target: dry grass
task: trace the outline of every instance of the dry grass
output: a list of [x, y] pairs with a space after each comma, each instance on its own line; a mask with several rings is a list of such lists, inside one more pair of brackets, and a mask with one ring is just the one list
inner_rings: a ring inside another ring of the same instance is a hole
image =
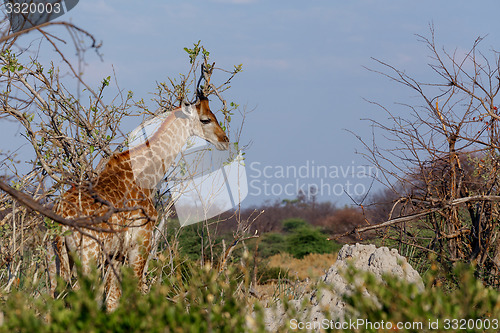
[[301, 259], [297, 259], [288, 254], [287, 253], [275, 255], [269, 258], [269, 267], [280, 267], [289, 270], [289, 278], [296, 278], [300, 280], [317, 278], [325, 274], [328, 269], [335, 263], [338, 254], [310, 254]]
[[270, 283], [256, 286], [255, 289], [258, 292], [260, 300], [269, 305], [273, 303], [278, 299], [285, 297], [289, 299], [297, 299], [310, 289], [311, 285], [311, 281], [315, 281], [321, 276], [336, 262], [337, 254], [312, 254], [308, 255], [302, 259], [297, 259], [285, 253], [273, 256], [268, 259], [268, 267], [279, 267], [288, 270], [289, 279], [287, 281], [273, 281]]

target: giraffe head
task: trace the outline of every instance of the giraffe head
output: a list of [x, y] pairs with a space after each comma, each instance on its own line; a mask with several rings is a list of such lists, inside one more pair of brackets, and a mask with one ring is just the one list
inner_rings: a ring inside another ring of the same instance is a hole
[[[229, 147], [229, 140], [226, 134], [220, 125], [214, 114], [211, 112], [208, 99], [200, 92], [198, 94], [198, 102], [194, 105], [197, 111], [193, 118], [194, 123], [193, 130], [193, 134], [202, 138], [211, 143], [219, 150], [227, 150]], [[186, 109], [187, 105], [182, 108]]]

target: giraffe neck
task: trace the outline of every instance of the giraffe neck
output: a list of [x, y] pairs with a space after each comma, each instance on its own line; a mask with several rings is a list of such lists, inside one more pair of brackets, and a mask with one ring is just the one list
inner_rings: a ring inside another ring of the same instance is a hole
[[176, 109], [167, 117], [161, 123], [158, 129], [154, 134], [149, 137], [142, 143], [129, 149], [130, 159], [135, 182], [142, 188], [146, 188], [153, 189], [163, 178], [170, 167], [171, 167], [187, 140], [191, 135], [192, 120], [181, 111]]
[[157, 124], [158, 128], [154, 133], [146, 135], [145, 127], [141, 126], [136, 130], [136, 134], [145, 136], [144, 140], [140, 144], [134, 145], [128, 150], [113, 156], [108, 163], [103, 173], [115, 173], [120, 168], [128, 170], [127, 176], [132, 178], [136, 185], [143, 189], [154, 189], [158, 183], [162, 180], [168, 170], [172, 165], [187, 140], [193, 133], [193, 120], [179, 109], [175, 109], [166, 117], [165, 117]]

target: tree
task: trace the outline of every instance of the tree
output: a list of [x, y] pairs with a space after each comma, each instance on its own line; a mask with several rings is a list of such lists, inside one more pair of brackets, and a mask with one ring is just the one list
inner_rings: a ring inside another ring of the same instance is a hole
[[[241, 65], [225, 70], [215, 67], [215, 63], [209, 63], [209, 52], [198, 42], [191, 48], [185, 48], [191, 66], [187, 73], [177, 78], [170, 78], [159, 84], [155, 99], [156, 107], [152, 112], [142, 99], [135, 99], [131, 90], [126, 93], [119, 89], [114, 77], [104, 74], [101, 82], [95, 88], [85, 82], [80, 71], [85, 52], [89, 50], [99, 51], [100, 45], [90, 33], [67, 22], [49, 22], [20, 32], [10, 33], [8, 25], [0, 34], [0, 122], [10, 122], [19, 127], [33, 154], [28, 171], [19, 171], [15, 151], [0, 151], [0, 159], [2, 167], [0, 178], [0, 213], [3, 236], [0, 245], [2, 267], [8, 269], [8, 287], [12, 284], [20, 269], [26, 251], [31, 257], [23, 263], [44, 262], [45, 241], [60, 230], [58, 224], [65, 224], [84, 232], [107, 220], [111, 214], [120, 209], [108, 204], [110, 214], [69, 219], [59, 216], [51, 208], [63, 192], [72, 187], [84, 187], [91, 188], [101, 168], [113, 153], [125, 149], [127, 135], [119, 130], [123, 118], [132, 116], [144, 118], [153, 116], [158, 112], [171, 109], [186, 100], [193, 100], [196, 87], [203, 81], [202, 88], [206, 96], [211, 95], [219, 99], [222, 105], [223, 123], [227, 135], [232, 127], [231, 116], [239, 105], [226, 102], [222, 95], [235, 75], [241, 71]], [[29, 33], [39, 35], [42, 44], [50, 45], [58, 62], [41, 63], [34, 45], [27, 46], [20, 42], [20, 36]], [[215, 71], [222, 71], [227, 79], [217, 86], [210, 78]], [[242, 221], [234, 237], [242, 238], [248, 229]], [[66, 49], [61, 46], [67, 44], [73, 45], [77, 58], [69, 57]], [[118, 94], [111, 98], [107, 95], [114, 85]], [[60, 30], [46, 32], [47, 27], [60, 27]], [[166, 211], [172, 207], [172, 201], [164, 204]], [[233, 133], [232, 140], [237, 142], [239, 133]], [[163, 201], [167, 196], [162, 193], [157, 197]], [[111, 230], [101, 228], [105, 233]]]
[[418, 36], [429, 50], [431, 62], [429, 66], [435, 74], [436, 81], [424, 83], [391, 65], [375, 59], [376, 63], [382, 66], [382, 70], [372, 70], [417, 93], [422, 104], [399, 104], [409, 110], [409, 116], [404, 118], [380, 104], [372, 102], [382, 108], [389, 115], [390, 124], [372, 120], [375, 134], [378, 130], [394, 145], [384, 150], [374, 138], [372, 145], [361, 139], [367, 151], [364, 156], [381, 170], [380, 179], [390, 190], [391, 195], [397, 194], [385, 223], [355, 229], [357, 233], [384, 227], [390, 237], [397, 241], [401, 249], [407, 248], [421, 256], [422, 252], [436, 253], [444, 262], [451, 263], [462, 261], [477, 264], [477, 272], [494, 272], [488, 278], [490, 282], [498, 281], [500, 270], [500, 246], [498, 216], [498, 203], [500, 199], [499, 176], [499, 114], [496, 99], [500, 86], [500, 57], [498, 52], [492, 51], [487, 56], [480, 51], [481, 37], [477, 38], [470, 49], [464, 53], [457, 50], [451, 53], [436, 46], [434, 30], [431, 26], [430, 37]]

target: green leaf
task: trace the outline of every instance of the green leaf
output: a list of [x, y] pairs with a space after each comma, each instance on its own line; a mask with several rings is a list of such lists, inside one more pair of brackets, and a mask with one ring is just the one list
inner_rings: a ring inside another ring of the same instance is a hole
[[107, 78], [103, 79], [102, 85], [104, 86], [102, 87], [109, 86], [111, 78], [109, 75]]
[[71, 230], [67, 230], [60, 236], [64, 236], [62, 237], [70, 235], [74, 232]]
[[235, 74], [244, 70], [242, 68], [243, 64], [238, 64], [240, 65], [236, 65], [235, 64], [233, 73], [235, 73]]
[[92, 154], [93, 153], [95, 148], [94, 147], [92, 144], [89, 149], [90, 149], [90, 153]]

